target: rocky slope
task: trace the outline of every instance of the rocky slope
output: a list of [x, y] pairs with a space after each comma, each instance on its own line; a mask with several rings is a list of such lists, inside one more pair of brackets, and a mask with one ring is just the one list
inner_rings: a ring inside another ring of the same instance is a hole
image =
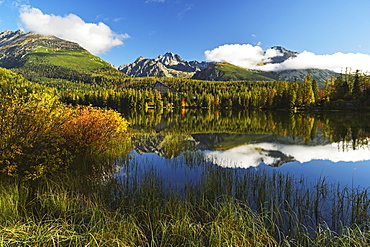
[[141, 57], [137, 58], [134, 63], [119, 66], [118, 69], [124, 73], [130, 76], [135, 77], [180, 77], [189, 78], [193, 76], [196, 72], [201, 70], [207, 67], [209, 63], [205, 62], [191, 61], [184, 61], [179, 55], [168, 52], [167, 54], [161, 55], [154, 59], [148, 59]]
[[[331, 70], [323, 69], [318, 69], [313, 68], [309, 69], [293, 69], [278, 71], [271, 71], [266, 73], [261, 71], [255, 71], [258, 73], [264, 74], [267, 76], [276, 80], [295, 81], [303, 81], [307, 74], [311, 74], [313, 79], [315, 79], [319, 84], [323, 84], [326, 80], [332, 76], [336, 76], [339, 74]], [[274, 47], [270, 48], [277, 51], [281, 55], [273, 57], [270, 57], [269, 60], [266, 64], [276, 64], [281, 63], [291, 58], [296, 57], [299, 53], [288, 50], [283, 47], [279, 46]]]
[[333, 76], [338, 76], [339, 74], [333, 71], [326, 69], [315, 69], [311, 68], [313, 69], [300, 69], [284, 70], [277, 72], [271, 72], [272, 76], [277, 80], [279, 79], [287, 81], [295, 81], [302, 82], [305, 77], [309, 74], [311, 74], [313, 79], [314, 79], [318, 82], [320, 86], [324, 85], [326, 79], [330, 78]]
[[274, 64], [281, 63], [287, 60], [287, 59], [296, 57], [299, 53], [285, 49], [284, 47], [279, 46], [275, 46], [270, 49], [277, 51], [280, 55], [278, 56], [269, 57], [269, 61], [265, 63], [268, 64]]

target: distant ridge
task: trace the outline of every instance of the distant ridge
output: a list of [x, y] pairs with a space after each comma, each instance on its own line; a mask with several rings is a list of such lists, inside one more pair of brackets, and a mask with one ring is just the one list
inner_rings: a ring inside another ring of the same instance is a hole
[[124, 73], [130, 76], [135, 77], [179, 77], [190, 78], [198, 71], [207, 67], [210, 64], [206, 62], [191, 61], [189, 62], [183, 60], [180, 56], [171, 52], [168, 52], [163, 55], [159, 55], [156, 59], [149, 59], [141, 57], [137, 58], [133, 63], [119, 66], [118, 69]]
[[[185, 61], [178, 55], [168, 51], [165, 55], [160, 55], [156, 58], [152, 59], [144, 58], [140, 56], [132, 63], [119, 66], [119, 70], [128, 75], [134, 77], [179, 77], [196, 79], [201, 80], [229, 81], [244, 80], [259, 80], [263, 81], [270, 80], [275, 80], [296, 81], [301, 82], [309, 73], [322, 87], [326, 79], [332, 76], [336, 76], [339, 74], [331, 70], [319, 69], [296, 69], [277, 71], [265, 71], [253, 69], [247, 69], [236, 66], [226, 62], [218, 63], [211, 62]], [[276, 64], [281, 63], [289, 59], [296, 57], [299, 53], [288, 50], [281, 46], [275, 46], [270, 49], [276, 50], [279, 55], [267, 58], [269, 59], [263, 64]]]

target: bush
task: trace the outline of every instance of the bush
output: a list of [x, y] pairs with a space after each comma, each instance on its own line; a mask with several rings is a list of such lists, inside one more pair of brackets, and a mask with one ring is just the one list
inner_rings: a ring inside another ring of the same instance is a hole
[[59, 102], [52, 90], [46, 87], [25, 80], [22, 76], [1, 68], [0, 70], [0, 172], [15, 177], [20, 177], [26, 180], [35, 179], [49, 173], [65, 169], [71, 165], [72, 161], [82, 156], [89, 156], [91, 161], [91, 166], [114, 157], [118, 157], [122, 152], [122, 148], [125, 142], [128, 125], [127, 121], [123, 119], [119, 113], [112, 110], [101, 109], [88, 106], [82, 107], [69, 107]]
[[81, 106], [73, 108], [68, 108], [68, 118], [61, 128], [62, 135], [66, 142], [66, 149], [74, 153], [76, 157], [73, 163], [73, 167], [81, 170], [85, 170], [90, 173], [100, 174], [105, 173], [111, 168], [112, 161], [122, 155], [125, 150], [125, 145], [128, 138], [127, 132], [128, 126], [128, 122], [117, 112], [113, 110], [104, 109], [88, 106]]

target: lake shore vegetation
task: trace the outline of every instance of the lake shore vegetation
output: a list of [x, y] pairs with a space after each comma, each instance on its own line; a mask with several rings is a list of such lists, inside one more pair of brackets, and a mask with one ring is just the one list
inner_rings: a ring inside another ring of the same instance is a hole
[[[346, 106], [351, 102], [366, 107], [369, 91], [365, 75], [356, 74], [331, 80], [334, 84], [327, 83], [328, 91], [321, 92], [308, 75], [303, 83], [274, 82], [204, 82], [184, 83], [184, 79], [165, 79], [168, 85], [180, 93], [160, 93], [151, 89], [158, 78], [126, 78], [124, 82], [111, 86], [73, 82], [57, 85], [57, 80], [49, 80], [39, 84], [26, 80], [22, 75], [0, 68], [0, 151], [0, 244], [4, 246], [366, 246], [370, 243], [369, 226], [370, 197], [367, 189], [341, 187], [337, 184], [328, 184], [324, 177], [313, 184], [302, 178], [298, 179], [288, 174], [261, 172], [254, 170], [225, 169], [217, 166], [196, 152], [174, 153], [182, 158], [180, 165], [189, 167], [200, 166], [204, 169], [201, 179], [196, 182], [188, 181], [183, 190], [168, 189], [162, 179], [157, 176], [155, 170], [149, 170], [145, 174], [137, 173], [137, 165], [130, 155], [129, 123], [116, 111], [129, 108], [136, 109], [209, 108], [214, 109], [221, 108], [314, 108], [319, 101], [324, 106], [344, 101]], [[114, 176], [117, 169], [125, 169], [125, 176], [119, 178]], [[312, 120], [301, 124], [312, 130], [316, 123]], [[172, 140], [166, 148], [177, 147], [180, 141]], [[352, 134], [345, 133], [344, 137], [351, 138]]]
[[23, 181], [2, 179], [0, 198], [0, 226], [1, 244], [5, 246], [19, 245], [24, 246], [87, 246], [263, 246], [365, 246], [370, 242], [368, 213], [369, 207], [369, 195], [367, 190], [346, 188], [342, 189], [337, 185], [328, 183], [323, 178], [313, 184], [279, 172], [268, 173], [251, 170], [245, 172], [217, 167], [205, 161], [187, 157], [187, 166], [194, 162], [204, 166], [205, 171], [198, 183], [189, 181], [184, 190], [169, 190], [162, 179], [156, 176], [154, 169], [143, 174], [135, 173], [135, 167], [122, 167], [131, 173], [125, 180], [109, 179], [86, 180], [82, 175], [71, 172], [59, 173], [52, 177]]

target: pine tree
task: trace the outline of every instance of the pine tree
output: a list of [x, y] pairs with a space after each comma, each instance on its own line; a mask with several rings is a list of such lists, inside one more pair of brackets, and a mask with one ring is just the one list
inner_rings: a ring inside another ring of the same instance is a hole
[[312, 89], [314, 96], [315, 103], [318, 102], [319, 97], [318, 96], [318, 90], [319, 92], [318, 88], [318, 84], [316, 80], [314, 78], [312, 81]]
[[356, 71], [353, 84], [352, 94], [354, 99], [357, 99], [360, 93], [360, 83], [359, 74], [359, 70], [356, 70]]
[[304, 80], [303, 84], [302, 93], [302, 104], [305, 106], [310, 106], [314, 104], [315, 102], [315, 96], [312, 87], [312, 78], [311, 74], [308, 74]]

